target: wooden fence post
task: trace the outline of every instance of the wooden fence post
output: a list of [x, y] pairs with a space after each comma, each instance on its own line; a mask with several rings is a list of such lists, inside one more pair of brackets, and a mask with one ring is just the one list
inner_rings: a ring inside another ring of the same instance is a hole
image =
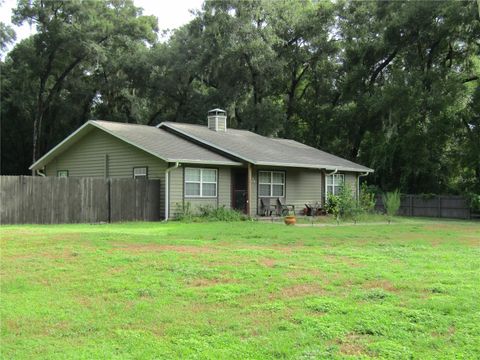
[[111, 182], [110, 178], [107, 178], [107, 211], [108, 217], [107, 219], [108, 223], [111, 223]]
[[409, 197], [409, 210], [410, 216], [413, 216], [413, 195], [408, 195]]
[[441, 217], [442, 213], [442, 197], [439, 195], [437, 198], [437, 217]]

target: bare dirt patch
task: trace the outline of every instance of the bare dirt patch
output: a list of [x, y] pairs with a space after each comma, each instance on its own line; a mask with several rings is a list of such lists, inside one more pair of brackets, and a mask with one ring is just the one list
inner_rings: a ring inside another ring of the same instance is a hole
[[435, 338], [442, 337], [450, 337], [454, 335], [455, 335], [456, 329], [454, 326], [450, 326], [447, 331], [448, 332], [441, 332], [443, 333], [437, 332], [432, 332], [431, 335], [433, 337], [437, 337]]
[[[278, 244], [274, 244], [270, 246], [253, 245], [229, 246], [229, 248], [231, 248], [235, 250], [245, 250], [268, 251], [277, 251], [282, 253], [291, 254], [292, 252], [305, 250], [306, 247], [302, 244], [294, 244], [286, 246], [284, 245]], [[225, 244], [226, 247], [229, 244]]]
[[363, 289], [382, 289], [386, 291], [393, 292], [398, 292], [399, 290], [397, 287], [387, 280], [371, 280], [373, 281], [368, 281], [362, 284]]
[[180, 253], [191, 254], [203, 254], [218, 253], [218, 250], [209, 247], [201, 246], [175, 245], [144, 244], [122, 244], [116, 246], [114, 250], [118, 250], [137, 253], [140, 252], [159, 252], [168, 251]]
[[316, 284], [306, 283], [308, 284], [298, 284], [291, 286], [283, 288], [280, 292], [280, 297], [287, 298], [293, 298], [306, 296], [311, 295], [320, 295], [325, 293], [325, 291], [320, 285]]
[[351, 267], [361, 267], [362, 265], [361, 263], [351, 258], [346, 256], [332, 255], [324, 255], [323, 258], [326, 262], [334, 264], [343, 264], [347, 265]]
[[286, 272], [284, 276], [288, 278], [295, 279], [296, 279], [308, 276], [319, 277], [322, 273], [320, 270], [316, 269], [297, 269], [299, 270], [294, 270]]
[[40, 253], [13, 255], [9, 255], [3, 257], [13, 260], [23, 260], [38, 259], [61, 260], [71, 259], [77, 257], [78, 253], [71, 251], [66, 250], [61, 252], [52, 252], [54, 253], [46, 252]]
[[49, 239], [57, 241], [62, 240], [62, 241], [67, 240], [78, 240], [82, 239], [82, 234], [80, 233], [64, 233], [60, 234], [51, 236], [48, 236]]
[[189, 282], [188, 284], [193, 287], [203, 287], [214, 286], [220, 284], [236, 283], [238, 281], [234, 279], [224, 278], [210, 278], [212, 279], [204, 278], [197, 278], [199, 279], [194, 279]]
[[116, 266], [118, 267], [113, 267], [108, 270], [108, 273], [114, 275], [119, 274], [125, 271], [125, 266]]
[[429, 240], [429, 241], [433, 248], [441, 245], [448, 244], [453, 242], [457, 242], [463, 245], [470, 247], [480, 247], [480, 235], [476, 235], [462, 236], [457, 238], [459, 239], [435, 239]]
[[475, 235], [462, 237], [459, 240], [460, 242], [465, 244], [469, 246], [476, 247], [480, 247], [480, 230], [479, 228], [479, 233]]
[[21, 331], [21, 325], [18, 321], [11, 319], [7, 319], [3, 321], [5, 322], [4, 323], [9, 332], [16, 334], [19, 334]]
[[275, 266], [277, 260], [269, 258], [265, 258], [265, 259], [260, 260], [260, 263], [265, 266], [270, 268]]
[[437, 223], [434, 225], [430, 225], [424, 226], [425, 231], [426, 230], [433, 231], [440, 231], [449, 230], [453, 231], [470, 232], [477, 232], [477, 234], [480, 230], [480, 226], [466, 225], [468, 224], [463, 225], [455, 224], [441, 223]]
[[366, 349], [364, 344], [361, 343], [367, 340], [367, 336], [352, 333], [346, 335], [345, 338], [337, 340], [336, 342], [340, 347], [339, 349], [342, 354], [350, 356], [360, 356], [369, 355], [369, 353]]

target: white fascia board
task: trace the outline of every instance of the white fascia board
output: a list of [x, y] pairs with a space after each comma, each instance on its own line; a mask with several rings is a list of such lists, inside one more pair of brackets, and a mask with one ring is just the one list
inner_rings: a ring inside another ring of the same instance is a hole
[[47, 162], [51, 157], [56, 155], [61, 152], [62, 148], [69, 143], [75, 140], [75, 139], [80, 132], [87, 127], [95, 127], [125, 142], [162, 160], [166, 162], [172, 162], [171, 160], [160, 156], [158, 154], [148, 150], [142, 147], [111, 131], [100, 125], [94, 120], [89, 120], [48, 152], [33, 164], [29, 168], [30, 170], [35, 169]]
[[172, 159], [168, 161], [171, 162], [178, 162], [188, 164], [197, 164], [216, 165], [237, 166], [241, 166], [245, 164], [238, 162], [217, 161], [202, 160], [186, 159]]
[[253, 165], [262, 166], [281, 166], [285, 167], [306, 168], [320, 169], [333, 170], [337, 169], [340, 171], [363, 172], [374, 172], [374, 169], [365, 168], [361, 169], [350, 167], [329, 165], [317, 164], [319, 165], [303, 164], [282, 163], [270, 162], [256, 162], [252, 160], [239, 155], [231, 151], [225, 149], [202, 139], [192, 135], [184, 131], [180, 130], [173, 126], [169, 124], [163, 122], [157, 125], [158, 128], [167, 127], [172, 130], [196, 141], [214, 148], [250, 163]]
[[371, 173], [375, 170], [367, 168], [361, 169], [350, 167], [341, 166], [327, 165], [320, 164], [316, 165], [308, 164], [300, 164], [302, 163], [295, 164], [289, 163], [267, 162], [259, 162], [255, 165], [260, 166], [275, 166], [282, 167], [305, 168], [318, 169], [333, 170], [345, 171], [354, 172], [366, 172]]
[[172, 162], [172, 160], [160, 156], [156, 153], [146, 149], [144, 147], [140, 146], [121, 136], [105, 128], [94, 121], [92, 121], [92, 125], [93, 125], [111, 135], [131, 145], [148, 153], [166, 162]]
[[189, 160], [183, 159], [171, 159], [160, 156], [156, 153], [148, 150], [105, 128], [93, 120], [89, 120], [71, 134], [48, 152], [29, 167], [29, 170], [41, 168], [51, 158], [57, 156], [62, 152], [62, 148], [74, 141], [85, 128], [90, 127], [95, 127], [125, 142], [166, 162], [200, 163], [218, 165], [223, 165], [240, 166], [244, 164], [238, 162], [218, 161]]
[[83, 130], [87, 127], [92, 126], [92, 121], [88, 121], [85, 123], [57, 145], [40, 158], [34, 163], [29, 167], [29, 170], [36, 169], [43, 164], [51, 157], [56, 154], [58, 150], [74, 140], [74, 136], [75, 137]]

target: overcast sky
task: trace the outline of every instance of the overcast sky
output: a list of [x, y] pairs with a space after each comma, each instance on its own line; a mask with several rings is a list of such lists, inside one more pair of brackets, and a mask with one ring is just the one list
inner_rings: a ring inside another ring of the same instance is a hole
[[[190, 10], [200, 9], [203, 2], [203, 0], [134, 0], [136, 6], [143, 8], [146, 15], [153, 15], [157, 17], [159, 22], [159, 36], [161, 36], [161, 31], [163, 30], [176, 28], [190, 21], [193, 17]], [[16, 7], [16, 0], [4, 0], [0, 9], [0, 21], [11, 25], [11, 14], [12, 8]], [[24, 39], [34, 33], [34, 25], [31, 29], [27, 23], [20, 27], [13, 26], [17, 37], [17, 41]]]

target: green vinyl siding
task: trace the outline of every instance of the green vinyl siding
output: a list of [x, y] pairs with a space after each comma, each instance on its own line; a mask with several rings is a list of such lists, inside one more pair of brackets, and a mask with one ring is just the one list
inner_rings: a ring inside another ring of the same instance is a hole
[[355, 173], [350, 173], [344, 173], [345, 175], [345, 183], [352, 191], [354, 197], [357, 198], [357, 174]]
[[322, 203], [324, 189], [323, 176], [321, 170], [313, 169], [288, 169], [286, 179], [286, 198], [285, 203], [294, 205], [297, 214], [302, 214], [305, 204], [309, 204], [313, 205], [318, 202]]
[[257, 196], [258, 190], [257, 188], [258, 184], [258, 172], [259, 168], [255, 166], [252, 166], [252, 172], [251, 176], [252, 180], [251, 189], [250, 202], [251, 200], [250, 209], [250, 216], [254, 216], [258, 214], [258, 209], [260, 209], [260, 200]]
[[[324, 204], [325, 198], [325, 176], [323, 170], [315, 169], [264, 167], [255, 167], [253, 172], [252, 187], [252, 202], [251, 215], [259, 214], [261, 207], [260, 197], [257, 196], [258, 188], [258, 171], [284, 171], [286, 175], [285, 197], [282, 199], [285, 204], [294, 205], [297, 214], [302, 214], [306, 204], [314, 204], [317, 202]], [[342, 172], [345, 176], [345, 184], [351, 188], [354, 196], [357, 196], [357, 174], [350, 172]], [[271, 198], [271, 204], [276, 204], [276, 198]]]
[[[93, 129], [64, 152], [59, 155], [46, 165], [46, 176], [56, 176], [58, 170], [68, 170], [68, 177], [105, 177], [105, 167], [107, 162], [108, 166], [108, 177], [123, 178], [133, 177], [133, 167], [148, 167], [148, 179], [160, 179], [161, 189], [161, 201], [160, 206], [162, 215], [164, 212], [164, 176], [167, 163], [158, 158], [139, 149], [99, 129]], [[108, 155], [108, 161], [106, 162], [106, 155]]]
[[[260, 197], [257, 196], [258, 192], [258, 171], [281, 171], [285, 172], [285, 197], [281, 198], [283, 203], [295, 206], [296, 213], [300, 214], [307, 203], [313, 204], [317, 202], [322, 202], [324, 189], [323, 176], [321, 170], [313, 169], [266, 167], [256, 167], [254, 171], [254, 179], [252, 189], [252, 194], [253, 206], [251, 210], [251, 214], [258, 214], [261, 209], [261, 204]], [[269, 199], [272, 206], [277, 204], [277, 198], [274, 197]]]
[[170, 195], [169, 202], [169, 217], [174, 218], [176, 213], [182, 209], [183, 205], [183, 167], [179, 167], [174, 169], [169, 172], [169, 189]]
[[[250, 210], [253, 217], [261, 211], [261, 198], [258, 194], [259, 190], [259, 171], [277, 171], [284, 172], [286, 177], [285, 180], [284, 197], [280, 197], [283, 202], [285, 203], [288, 190], [287, 187], [288, 172], [285, 168], [271, 167], [254, 167], [252, 175], [252, 197], [251, 197], [253, 205]], [[277, 205], [277, 197], [270, 197], [270, 205]]]
[[[344, 176], [344, 183], [347, 187], [351, 189], [353, 197], [357, 199], [357, 181], [358, 177], [357, 173], [351, 172], [338, 172], [335, 174], [343, 174]], [[326, 174], [332, 173], [330, 172], [326, 172]], [[323, 188], [324, 193], [325, 192], [325, 188]]]
[[[70, 177], [103, 177], [107, 176], [117, 178], [125, 177], [129, 178], [133, 177], [133, 167], [148, 167], [148, 178], [153, 179], [160, 179], [161, 189], [160, 208], [163, 215], [165, 210], [165, 186], [164, 182], [167, 163], [99, 129], [92, 130], [66, 150], [46, 165], [45, 172], [47, 176], [57, 176], [57, 170], [67, 170]], [[295, 205], [297, 213], [301, 212], [306, 203], [313, 203], [324, 200], [325, 194], [325, 172], [317, 169], [262, 167], [252, 166], [251, 207], [251, 215], [258, 215], [260, 200], [257, 195], [258, 187], [258, 170], [285, 171], [285, 197], [281, 199], [286, 203]], [[212, 168], [211, 166], [191, 165], [183, 165], [170, 172], [170, 217], [174, 217], [176, 212], [187, 202], [191, 203], [192, 211], [206, 205], [231, 207], [231, 166], [221, 166], [215, 167], [218, 171], [217, 198], [200, 198], [184, 197], [184, 166]], [[345, 173], [345, 183], [352, 188], [353, 193], [357, 196], [357, 188], [358, 174], [349, 172]], [[272, 197], [271, 204], [275, 203], [276, 199]]]
[[218, 170], [217, 177], [217, 197], [213, 198], [206, 198], [184, 197], [184, 167], [192, 167], [213, 168], [209, 166], [203, 166], [185, 164], [184, 166], [173, 170], [170, 173], [170, 207], [169, 216], [173, 218], [186, 202], [190, 203], [191, 209], [194, 212], [198, 211], [198, 207], [207, 205], [215, 207], [220, 206], [231, 207], [231, 167], [226, 166], [214, 167]]
[[232, 204], [231, 203], [232, 185], [231, 180], [231, 167], [222, 166], [218, 168], [219, 179], [218, 182], [218, 205], [228, 207], [226, 208], [231, 208]]

